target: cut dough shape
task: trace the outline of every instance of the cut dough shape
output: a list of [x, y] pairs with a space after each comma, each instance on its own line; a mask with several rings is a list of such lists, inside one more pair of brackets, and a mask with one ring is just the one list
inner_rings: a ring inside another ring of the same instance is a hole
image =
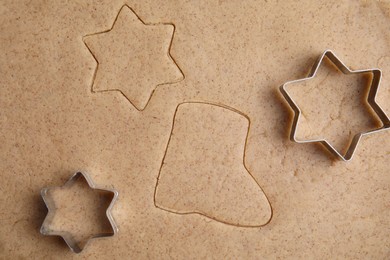
[[126, 5], [121, 8], [118, 14], [111, 29], [106, 31], [85, 36], [83, 40], [98, 64], [93, 77], [92, 92], [117, 91], [121, 92], [136, 109], [141, 111], [144, 110], [157, 86], [165, 84], [169, 84], [178, 82], [185, 78], [177, 64], [170, 55], [170, 48], [172, 43], [175, 27], [173, 24], [146, 24], [139, 18], [131, 8]]
[[182, 103], [177, 108], [174, 118], [173, 127], [156, 186], [155, 195], [155, 203], [156, 207], [172, 212], [182, 214], [197, 213], [226, 224], [251, 227], [263, 226], [269, 222], [272, 216], [271, 206], [266, 196], [256, 181], [249, 172], [244, 164], [246, 141], [250, 125], [248, 117], [234, 109], [206, 103]]

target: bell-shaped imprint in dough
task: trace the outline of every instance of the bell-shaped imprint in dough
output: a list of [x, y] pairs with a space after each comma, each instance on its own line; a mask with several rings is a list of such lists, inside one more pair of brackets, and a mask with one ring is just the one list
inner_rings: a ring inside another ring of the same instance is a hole
[[173, 213], [184, 214], [197, 213], [223, 223], [237, 226], [256, 227], [262, 226], [268, 223], [272, 216], [272, 208], [266, 196], [259, 185], [247, 169], [245, 165], [245, 147], [250, 125], [249, 118], [242, 113], [231, 108], [205, 103], [197, 103], [183, 103], [178, 106], [175, 115], [171, 134], [161, 168], [156, 186], [154, 199], [156, 207]]

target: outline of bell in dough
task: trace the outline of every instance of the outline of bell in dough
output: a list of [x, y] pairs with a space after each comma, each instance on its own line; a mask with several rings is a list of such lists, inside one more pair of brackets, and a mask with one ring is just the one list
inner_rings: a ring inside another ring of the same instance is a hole
[[180, 214], [199, 214], [226, 224], [243, 227], [259, 227], [268, 224], [272, 217], [272, 208], [267, 197], [257, 182], [245, 166], [245, 151], [247, 138], [250, 127], [250, 121], [248, 117], [239, 111], [229, 107], [214, 104], [197, 102], [186, 102], [178, 105], [174, 116], [172, 130], [159, 174], [155, 190], [154, 201], [156, 207], [169, 212]]

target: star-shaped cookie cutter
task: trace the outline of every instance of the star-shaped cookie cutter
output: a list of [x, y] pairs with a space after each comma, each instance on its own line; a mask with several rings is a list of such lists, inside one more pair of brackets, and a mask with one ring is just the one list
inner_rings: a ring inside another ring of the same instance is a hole
[[[304, 78], [287, 82], [280, 87], [280, 91], [294, 112], [294, 117], [290, 134], [290, 140], [299, 143], [306, 143], [319, 142], [333, 154], [343, 161], [347, 161], [351, 160], [362, 136], [382, 131], [390, 128], [390, 119], [376, 101], [376, 95], [378, 91], [382, 74], [381, 70], [376, 68], [363, 70], [351, 70], [330, 50], [326, 50], [320, 57], [313, 66], [308, 76]], [[297, 126], [301, 114], [301, 110], [288, 92], [286, 86], [290, 84], [301, 82], [314, 78], [324, 58], [326, 57], [343, 73], [347, 75], [350, 74], [361, 74], [372, 73], [372, 78], [370, 88], [367, 99], [367, 102], [374, 111], [383, 125], [378, 128], [364, 132], [357, 133], [353, 138], [345, 154], [344, 155], [340, 153], [325, 139], [320, 139], [298, 140], [296, 137]]]
[[53, 219], [53, 211], [55, 211], [55, 205], [53, 200], [48, 193], [49, 189], [58, 188], [60, 187], [46, 187], [41, 190], [41, 195], [46, 205], [48, 212], [42, 224], [40, 229], [40, 233], [44, 235], [54, 236], [58, 236], [62, 237], [71, 250], [76, 253], [80, 253], [90, 241], [91, 239], [105, 237], [113, 236], [118, 232], [118, 228], [111, 213], [112, 208], [118, 196], [118, 191], [111, 189], [105, 189], [96, 187], [96, 186], [88, 174], [78, 171], [62, 186], [60, 188], [68, 186], [73, 184], [76, 180], [80, 178], [84, 178], [87, 182], [90, 188], [100, 191], [113, 193], [112, 199], [106, 211], [106, 216], [112, 228], [112, 232], [106, 233], [101, 233], [93, 236], [88, 239], [84, 245], [79, 246], [78, 242], [74, 239], [71, 233], [66, 231], [56, 231], [52, 230], [48, 227]]

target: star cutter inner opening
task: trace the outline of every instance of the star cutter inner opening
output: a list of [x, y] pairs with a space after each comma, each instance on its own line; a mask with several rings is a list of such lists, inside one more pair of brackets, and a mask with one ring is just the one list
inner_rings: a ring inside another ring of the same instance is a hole
[[[376, 95], [378, 91], [382, 74], [381, 70], [376, 68], [363, 70], [351, 70], [330, 50], [326, 50], [320, 57], [313, 66], [308, 76], [304, 78], [287, 82], [280, 87], [280, 91], [294, 112], [294, 116], [291, 128], [290, 136], [290, 140], [299, 143], [308, 143], [317, 142], [322, 144], [326, 148], [335, 156], [344, 161], [348, 161], [351, 160], [362, 136], [385, 130], [390, 128], [390, 119], [376, 101]], [[298, 122], [301, 115], [301, 111], [297, 104], [286, 89], [288, 85], [305, 81], [314, 78], [325, 56], [327, 58], [345, 75], [352, 74], [372, 74], [371, 82], [366, 102], [373, 110], [381, 122], [381, 126], [375, 129], [364, 132], [361, 132], [354, 135], [346, 152], [342, 154], [335, 149], [327, 140], [323, 139], [297, 140], [296, 134]]]
[[[41, 190], [41, 195], [46, 205], [48, 212], [44, 220], [40, 229], [40, 233], [44, 235], [54, 236], [58, 236], [62, 237], [71, 250], [76, 253], [80, 253], [91, 240], [95, 238], [107, 237], [115, 235], [118, 231], [118, 228], [111, 213], [112, 208], [118, 196], [118, 191], [111, 189], [105, 189], [96, 187], [89, 175], [84, 172], [76, 172], [63, 186], [55, 187], [46, 187]], [[80, 178], [84, 178], [90, 188], [97, 191], [112, 193], [112, 198], [110, 203], [106, 211], [106, 216], [108, 220], [111, 227], [111, 232], [106, 232], [97, 234], [92, 236], [88, 238], [86, 242], [80, 245], [78, 241], [76, 241], [71, 233], [66, 231], [56, 231], [49, 228], [54, 216], [54, 212], [56, 208], [54, 202], [52, 198], [49, 194], [49, 189], [62, 188], [67, 187], [71, 185], [75, 182]]]

